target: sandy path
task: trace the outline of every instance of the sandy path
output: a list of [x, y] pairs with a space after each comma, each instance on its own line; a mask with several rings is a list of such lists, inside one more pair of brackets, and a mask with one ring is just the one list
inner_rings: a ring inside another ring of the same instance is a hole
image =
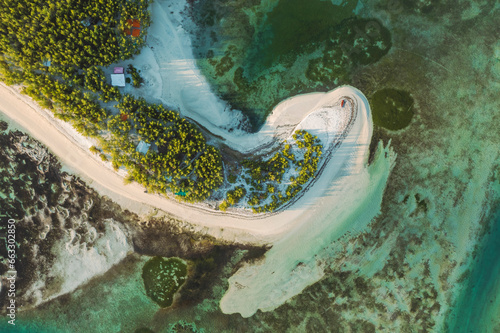
[[[356, 100], [358, 107], [358, 116], [348, 136], [325, 168], [320, 178], [299, 200], [286, 210], [278, 214], [264, 217], [260, 216], [246, 218], [213, 212], [166, 199], [158, 195], [145, 193], [143, 188], [138, 184], [123, 185], [123, 178], [100, 163], [87, 150], [83, 148], [58, 126], [42, 115], [40, 111], [11, 88], [0, 86], [0, 108], [2, 112], [26, 129], [29, 133], [42, 142], [68, 167], [103, 193], [132, 210], [144, 213], [144, 207], [154, 207], [178, 217], [203, 229], [216, 237], [260, 244], [272, 242], [288, 231], [302, 224], [306, 224], [316, 216], [329, 210], [329, 193], [336, 190], [334, 182], [346, 173], [342, 168], [347, 162], [350, 166], [349, 174], [356, 173], [363, 169], [371, 138], [372, 128], [369, 105], [363, 94], [357, 89], [350, 87], [341, 87], [328, 93], [317, 93], [297, 96], [280, 103], [273, 112], [274, 124], [293, 123], [317, 109], [323, 103], [348, 96]], [[256, 135], [272, 136], [273, 130], [267, 123], [263, 130]]]

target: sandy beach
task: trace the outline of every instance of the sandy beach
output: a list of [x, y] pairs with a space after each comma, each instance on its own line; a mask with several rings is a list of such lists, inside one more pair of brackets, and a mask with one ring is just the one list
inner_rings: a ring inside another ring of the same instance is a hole
[[[362, 93], [351, 87], [342, 87], [328, 93], [317, 93], [297, 96], [281, 103], [273, 110], [273, 116], [280, 120], [281, 124], [285, 123], [290, 110], [294, 118], [298, 116], [297, 110], [302, 110], [302, 118], [321, 108], [321, 105], [346, 96], [356, 100], [359, 108], [358, 115], [347, 138], [337, 150], [334, 156], [325, 168], [319, 180], [291, 207], [280, 213], [268, 216], [238, 216], [212, 211], [170, 200], [158, 195], [145, 193], [144, 189], [138, 184], [124, 185], [122, 177], [93, 156], [88, 150], [89, 142], [73, 139], [74, 133], [67, 133], [68, 128], [62, 128], [42, 110], [11, 88], [1, 85], [0, 90], [1, 111], [28, 131], [32, 135], [46, 145], [72, 171], [79, 175], [102, 193], [128, 208], [141, 214], [156, 208], [173, 215], [200, 228], [215, 236], [234, 241], [262, 244], [271, 243], [285, 233], [300, 224], [305, 224], [324, 209], [328, 209], [328, 193], [335, 189], [336, 184], [343, 175], [360, 172], [365, 165], [372, 128], [369, 105]], [[266, 129], [252, 136], [272, 136], [270, 126], [266, 124]], [[276, 127], [273, 134], [278, 137], [283, 134]], [[343, 169], [345, 164], [352, 164], [348, 171]], [[257, 146], [260, 141], [255, 139]]]

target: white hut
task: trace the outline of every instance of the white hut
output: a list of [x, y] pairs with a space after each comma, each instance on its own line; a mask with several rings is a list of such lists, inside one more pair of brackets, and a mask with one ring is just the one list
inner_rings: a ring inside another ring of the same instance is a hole
[[125, 78], [124, 74], [111, 74], [111, 82], [112, 86], [121, 87], [125, 87]]
[[137, 151], [145, 155], [148, 151], [151, 145], [152, 144], [147, 143], [143, 141], [140, 141], [136, 149], [136, 151]]

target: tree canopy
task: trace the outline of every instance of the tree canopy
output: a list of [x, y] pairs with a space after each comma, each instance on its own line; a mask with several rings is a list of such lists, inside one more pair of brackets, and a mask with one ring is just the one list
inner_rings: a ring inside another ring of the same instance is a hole
[[[205, 199], [223, 182], [221, 157], [217, 149], [207, 144], [197, 127], [183, 118], [176, 112], [128, 95], [123, 96], [119, 90], [108, 83], [102, 67], [130, 57], [142, 48], [150, 21], [148, 7], [150, 0], [0, 0], [0, 78], [9, 84], [17, 83], [23, 86], [22, 92], [30, 96], [43, 106], [52, 110], [57, 117], [70, 122], [81, 133], [98, 139], [101, 145], [93, 149], [105, 161], [110, 160], [115, 168], [123, 166], [129, 171], [128, 181], [134, 179], [153, 192], [184, 193], [179, 198], [191, 202]], [[137, 37], [128, 36], [126, 32], [132, 19], [141, 23], [141, 34]], [[143, 80], [133, 65], [129, 65], [128, 71], [133, 77], [135, 87], [139, 86]], [[152, 144], [154, 148], [143, 154], [135, 150], [139, 140]], [[116, 107], [121, 114], [115, 115], [102, 104], [110, 101], [118, 102]]]
[[121, 59], [128, 58], [139, 51], [144, 44], [144, 38], [128, 38], [124, 32], [128, 19], [135, 18], [140, 19], [143, 26], [149, 26], [150, 18], [147, 8], [150, 0], [109, 0], [103, 1], [67, 0], [0, 0], [0, 52], [11, 62], [25, 69], [42, 69], [47, 60], [54, 68], [73, 66], [82, 69], [92, 66], [106, 66]]

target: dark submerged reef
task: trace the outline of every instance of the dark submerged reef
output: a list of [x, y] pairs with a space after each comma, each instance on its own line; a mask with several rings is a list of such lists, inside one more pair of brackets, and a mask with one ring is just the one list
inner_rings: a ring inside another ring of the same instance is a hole
[[159, 257], [154, 257], [147, 262], [143, 267], [143, 271], [142, 275], [147, 295], [162, 308], [171, 306], [173, 302], [173, 298], [175, 294], [184, 283], [186, 279], [187, 271], [187, 267], [184, 262], [176, 258], [170, 258], [166, 259]]
[[414, 100], [408, 92], [394, 89], [386, 88], [388, 89], [383, 89], [376, 92], [370, 97], [370, 104], [374, 124], [390, 130], [399, 130], [407, 127], [410, 123], [414, 113], [413, 108]]

